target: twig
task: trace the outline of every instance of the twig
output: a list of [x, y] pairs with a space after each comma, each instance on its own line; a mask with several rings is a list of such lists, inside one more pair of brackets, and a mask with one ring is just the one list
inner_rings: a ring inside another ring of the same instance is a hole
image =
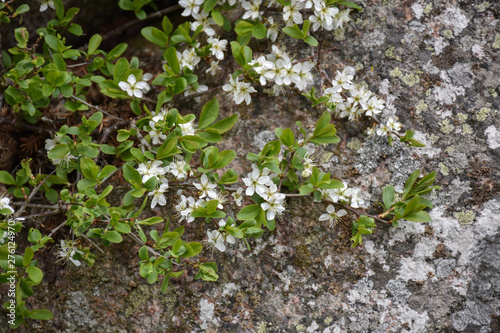
[[104, 132], [99, 142], [101, 144], [105, 143], [107, 139], [111, 134], [112, 132], [116, 130], [120, 127], [129, 123], [131, 121], [127, 120], [123, 120], [121, 121], [116, 123], [112, 126], [108, 127]]
[[27, 206], [33, 197], [38, 191], [42, 185], [46, 182], [51, 175], [55, 173], [56, 170], [55, 170], [50, 173], [50, 174], [46, 176], [44, 180], [38, 184], [36, 186], [32, 191], [21, 208], [16, 212], [13, 216], [14, 219], [20, 216], [25, 210]]
[[102, 36], [102, 40], [104, 41], [113, 36], [125, 30], [134, 25], [139, 23], [144, 22], [150, 19], [160, 17], [171, 12], [178, 10], [182, 8], [179, 4], [172, 6], [156, 12], [152, 13], [147, 16], [143, 20], [139, 19], [136, 19], [125, 24], [107, 33]]
[[332, 48], [324, 49], [322, 51], [321, 47], [318, 52], [304, 59], [296, 61], [291, 64], [294, 65], [298, 63], [304, 62], [316, 57], [318, 57], [319, 59], [320, 54], [326, 52], [333, 50], [338, 49], [338, 47], [330, 47]]
[[82, 237], [84, 238], [88, 241], [92, 243], [101, 253], [105, 254], [105, 252], [87, 236], [85, 234], [81, 234]]
[[[147, 142], [140, 132], [135, 123], [135, 121], [132, 121], [131, 124], [131, 128], [136, 129], [137, 131], [137, 136], [141, 142], [142, 145], [147, 147], [149, 151], [153, 153], [153, 154], [157, 154], [156, 153], [152, 148], [151, 145]], [[144, 148], [142, 152], [144, 153]]]
[[[46, 209], [52, 209], [52, 210], [62, 208], [58, 205], [50, 205], [36, 204], [32, 204], [30, 203], [26, 205], [27, 208], [31, 208]], [[11, 205], [16, 206], [22, 206], [26, 204], [27, 203], [21, 202], [12, 202]]]
[[208, 94], [209, 94], [222, 88], [222, 86], [215, 86], [217, 87], [213, 87], [205, 91], [192, 94], [185, 96], [180, 96], [176, 98], [175, 97], [173, 98], [177, 101], [180, 101], [190, 99]]
[[54, 234], [61, 228], [65, 225], [67, 221], [65, 221], [62, 223], [52, 230], [51, 229], [51, 234], [50, 232], [49, 237], [52, 237], [53, 233]]
[[286, 176], [287, 173], [290, 168], [291, 164], [295, 154], [295, 151], [293, 151], [290, 155], [289, 160], [288, 158], [288, 163], [282, 177], [279, 178], [281, 178], [278, 186], [278, 192], [279, 192], [282, 185], [283, 180]]
[[133, 234], [132, 233], [128, 233], [129, 237], [133, 239], [134, 241], [140, 245], [146, 246], [149, 252], [159, 257], [163, 257], [163, 255], [153, 249], [145, 244], [142, 240]]
[[72, 98], [91, 108], [95, 109], [101, 112], [106, 115], [115, 119], [122, 120], [122, 119], [112, 115], [106, 111], [102, 109], [97, 106], [91, 104], [77, 97], [78, 96], [71, 95], [70, 98]]
[[27, 220], [35, 219], [41, 217], [49, 216], [58, 214], [62, 212], [64, 210], [62, 209], [57, 209], [59, 210], [55, 210], [42, 213], [25, 216], [21, 217], [22, 219]]

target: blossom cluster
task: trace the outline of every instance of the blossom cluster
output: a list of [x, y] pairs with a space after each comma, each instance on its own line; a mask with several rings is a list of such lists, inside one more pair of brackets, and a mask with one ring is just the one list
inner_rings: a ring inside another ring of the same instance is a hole
[[65, 261], [67, 260], [71, 261], [74, 265], [78, 267], [82, 265], [81, 264], [80, 260], [75, 259], [74, 256], [78, 254], [80, 255], [84, 255], [84, 253], [80, 250], [71, 242], [66, 243], [64, 240], [61, 240], [60, 245], [61, 249], [58, 254], [58, 255], [61, 259]]
[[246, 178], [242, 178], [242, 180], [247, 187], [245, 193], [248, 196], [252, 196], [255, 192], [266, 201], [260, 204], [262, 208], [266, 213], [267, 220], [274, 220], [276, 216], [280, 216], [285, 210], [284, 205], [285, 194], [279, 192], [276, 184], [271, 180], [275, 175], [271, 174], [269, 169], [264, 167], [261, 171], [256, 164], [252, 164], [252, 172], [248, 173]]
[[129, 75], [126, 82], [121, 80], [118, 84], [121, 89], [126, 92], [130, 97], [134, 97], [141, 98], [150, 90], [150, 86], [147, 82], [154, 76], [149, 73], [145, 73], [139, 81], [133, 73]]
[[[338, 71], [334, 80], [332, 80], [332, 86], [324, 90], [323, 96], [328, 97], [327, 105], [341, 118], [347, 117], [349, 121], [354, 121], [363, 115], [374, 118], [382, 114], [385, 107], [384, 101], [371, 91], [363, 86], [357, 85], [353, 82], [355, 71], [354, 67], [346, 67], [342, 72]], [[386, 124], [380, 124], [375, 128], [368, 129], [368, 134], [370, 135], [375, 133], [380, 136], [384, 136], [391, 132], [398, 132], [401, 128], [401, 124], [393, 117], [388, 117]]]
[[361, 192], [361, 189], [357, 188], [350, 188], [344, 183], [342, 188], [329, 189], [325, 189], [321, 190], [322, 194], [322, 197], [335, 203], [349, 203], [351, 207], [356, 208], [365, 207], [367, 203], [366, 200]]

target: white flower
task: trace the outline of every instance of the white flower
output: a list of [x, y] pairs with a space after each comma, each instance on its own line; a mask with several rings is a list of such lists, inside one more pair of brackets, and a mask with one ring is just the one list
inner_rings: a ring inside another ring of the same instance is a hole
[[169, 186], [168, 183], [162, 183], [157, 189], [153, 191], [148, 193], [149, 196], [153, 196], [153, 198], [151, 204], [151, 208], [153, 208], [158, 204], [162, 206], [165, 206], [167, 202], [164, 193], [168, 190]]
[[203, 10], [199, 13], [196, 13], [192, 15], [196, 20], [197, 21], [192, 22], [191, 27], [192, 32], [197, 30], [199, 26], [203, 27], [202, 31], [206, 33], [208, 36], [212, 36], [216, 34], [215, 30], [209, 26], [212, 24], [215, 24], [215, 21], [209, 16], [210, 15]]
[[149, 161], [145, 163], [142, 163], [138, 166], [137, 171], [141, 174], [143, 183], [146, 183], [148, 179], [152, 177], [157, 176], [156, 177], [164, 175], [166, 173], [166, 169], [162, 167], [161, 166], [163, 162], [155, 160], [156, 161]]
[[236, 192], [235, 191], [232, 195], [237, 205], [237, 206], [241, 206], [243, 197], [242, 196], [243, 188], [241, 187], [239, 187]]
[[246, 11], [242, 17], [243, 19], [247, 19], [251, 18], [251, 19], [255, 20], [259, 18], [261, 13], [260, 14], [259, 8], [262, 2], [262, 0], [255, 0], [251, 1], [242, 1], [241, 5]]
[[364, 206], [365, 202], [360, 193], [362, 189], [356, 188], [353, 189], [348, 189], [350, 190], [346, 191], [346, 195], [350, 197], [350, 205], [354, 208], [358, 208]]
[[7, 209], [11, 211], [10, 214], [13, 214], [15, 210], [10, 206], [10, 199], [8, 197], [4, 197], [0, 199], [0, 210], [5, 209]]
[[173, 174], [178, 180], [182, 180], [186, 178], [188, 176], [188, 172], [185, 170], [189, 167], [187, 163], [180, 156], [176, 156], [176, 158], [169, 166], [169, 172]]
[[204, 0], [180, 0], [178, 4], [184, 8], [185, 8], [182, 14], [180, 15], [185, 16], [189, 16], [193, 14], [197, 14], [199, 12], [200, 6], [201, 5], [203, 4]]
[[[226, 241], [231, 244], [235, 244], [236, 242], [236, 241], [235, 237], [229, 234], [227, 234], [223, 237], [225, 237], [225, 241]], [[225, 220], [220, 220], [219, 222], [219, 226], [223, 228], [222, 230], [223, 230], [227, 223]]]
[[66, 244], [64, 240], [61, 240], [61, 250], [58, 255], [60, 257], [63, 259], [70, 260], [75, 266], [79, 267], [82, 263], [80, 261], [73, 258], [75, 254], [79, 253], [77, 254], [83, 255], [84, 253], [76, 248], [71, 242], [67, 244]]
[[167, 136], [163, 133], [158, 131], [157, 129], [152, 126], [151, 125], [154, 125], [154, 122], [152, 121], [151, 120], [150, 124], [151, 127], [153, 128], [149, 133], [150, 137], [152, 141], [152, 144], [156, 145], [160, 144], [163, 140], [165, 140]]
[[279, 28], [278, 24], [274, 22], [274, 18], [273, 17], [269, 17], [268, 20], [269, 25], [267, 28], [267, 38], [270, 38], [272, 42], [275, 42], [277, 38], [279, 32]]
[[207, 230], [207, 234], [208, 238], [207, 242], [209, 245], [214, 247], [218, 249], [219, 251], [223, 252], [227, 249], [226, 248], [222, 234], [217, 230], [212, 230], [214, 231]]
[[345, 9], [347, 10], [340, 11], [336, 14], [335, 19], [335, 24], [334, 22], [335, 28], [339, 28], [342, 29], [344, 25], [344, 23], [346, 23], [350, 21], [349, 12], [350, 14], [350, 9]]
[[314, 163], [313, 159], [309, 158], [309, 153], [307, 153], [305, 154], [303, 163], [304, 169], [302, 172], [302, 176], [303, 178], [307, 178], [311, 176], [313, 167], [317, 165]]
[[[137, 80], [134, 74], [130, 74], [128, 78], [127, 77], [127, 81], [128, 82], [120, 81], [118, 85], [122, 90], [126, 91], [129, 96], [132, 97], [142, 98], [143, 94], [147, 93], [150, 89], [150, 86], [146, 83], [148, 82], [142, 81], [143, 80], [137, 82]], [[150, 76], [146, 77], [150, 78]]]
[[280, 200], [280, 197], [274, 196], [267, 201], [261, 204], [262, 209], [263, 209], [268, 212], [267, 213], [266, 218], [267, 216], [267, 220], [274, 220], [276, 216], [280, 216], [285, 209], [283, 200]]
[[190, 122], [182, 124], [178, 124], [182, 131], [182, 136], [193, 135], [195, 135], [195, 130], [193, 125], [194, 119], [190, 121]]
[[[42, 12], [46, 10], [49, 7], [53, 9], [55, 9], [55, 6], [53, 0], [43, 0], [43, 1], [40, 7], [39, 11]], [[5, 2], [5, 0], [2, 0], [2, 2]]]
[[[184, 92], [184, 96], [188, 96], [194, 94], [206, 91], [208, 90], [208, 86], [201, 84], [195, 85], [191, 85], [191, 84], [187, 86]], [[197, 102], [199, 102], [201, 97], [199, 96], [197, 97], [196, 97], [193, 99]]]
[[255, 92], [257, 91], [247, 82], [239, 82], [237, 89], [233, 96], [233, 99], [237, 105], [245, 101], [247, 105], [249, 105], [251, 101], [251, 97], [250, 93]]
[[271, 179], [267, 176], [261, 176], [260, 171], [255, 169], [252, 172], [247, 175], [248, 177], [242, 179], [245, 184], [247, 187], [245, 194], [248, 196], [252, 196], [256, 191], [257, 188], [261, 188], [261, 191], [265, 192], [266, 190], [265, 186], [269, 186], [273, 184]]
[[305, 3], [296, 0], [292, 0], [290, 4], [290, 5], [284, 7], [283, 10], [283, 18], [285, 22], [293, 21], [293, 23], [300, 24], [304, 23], [303, 22], [302, 15], [300, 11], [300, 10], [304, 8]]
[[344, 183], [342, 188], [338, 188], [332, 189], [330, 193], [329, 194], [331, 200], [336, 203], [337, 202], [348, 201], [348, 188], [346, 184], [345, 185]]
[[217, 38], [208, 38], [207, 43], [212, 44], [210, 48], [211, 53], [219, 60], [223, 60], [224, 58], [224, 51], [226, 51], [226, 48], [228, 41], [223, 39], [224, 40], [220, 40]]
[[207, 174], [203, 174], [200, 179], [201, 183], [193, 183], [194, 186], [201, 192], [199, 198], [203, 198], [208, 195], [208, 197], [212, 198], [212, 199], [216, 197], [217, 196], [217, 192], [213, 189], [217, 187], [217, 185], [212, 183], [211, 183], [209, 179], [206, 175]]
[[380, 114], [383, 111], [384, 107], [384, 102], [383, 100], [376, 97], [377, 96], [372, 96], [369, 100], [365, 102], [365, 107], [363, 107], [366, 116], [372, 116]]
[[71, 161], [76, 159], [76, 157], [69, 153], [67, 153], [63, 158], [59, 159], [52, 159], [52, 161], [54, 165], [60, 165], [64, 167], [67, 167]]
[[189, 197], [187, 198], [183, 195], [181, 195], [181, 199], [178, 203], [178, 204], [174, 206], [174, 209], [178, 212], [180, 217], [180, 222], [184, 219], [186, 219], [188, 223], [192, 222], [195, 218], [191, 216], [191, 214], [196, 203], [193, 197]]
[[209, 74], [214, 75], [220, 70], [219, 61], [211, 61], [210, 64], [210, 68], [206, 70], [206, 73], [211, 73]]
[[322, 214], [319, 218], [320, 221], [324, 221], [329, 220], [330, 224], [331, 225], [343, 216], [345, 216], [348, 212], [343, 209], [341, 209], [337, 212], [335, 212], [335, 208], [332, 204], [327, 207], [327, 214]]
[[45, 148], [47, 151], [48, 152], [54, 148], [55, 146], [61, 142], [61, 137], [57, 135], [52, 139], [46, 139], [45, 142]]
[[197, 56], [196, 51], [194, 47], [190, 47], [192, 48], [186, 49], [181, 53], [177, 51], [177, 57], [179, 61], [180, 65], [181, 68], [186, 67], [187, 67], [191, 70], [195, 70], [194, 69], [200, 61], [202, 59], [201, 58]]

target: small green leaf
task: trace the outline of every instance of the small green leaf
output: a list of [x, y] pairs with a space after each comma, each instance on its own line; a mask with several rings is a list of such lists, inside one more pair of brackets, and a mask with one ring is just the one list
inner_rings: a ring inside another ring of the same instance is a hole
[[9, 185], [15, 185], [16, 183], [14, 177], [7, 172], [8, 171], [0, 170], [0, 183], [6, 184]]
[[26, 268], [26, 272], [27, 272], [29, 277], [35, 284], [39, 284], [41, 281], [43, 277], [43, 273], [41, 269], [37, 267], [33, 266], [29, 266]]
[[420, 212], [412, 213], [404, 216], [404, 219], [415, 222], [429, 222], [431, 221], [431, 217], [430, 216], [427, 212], [421, 211]]
[[217, 119], [219, 111], [219, 103], [216, 97], [206, 103], [203, 107], [200, 115], [199, 124], [199, 129], [203, 129], [209, 126]]
[[395, 191], [393, 186], [391, 185], [387, 185], [383, 190], [383, 200], [385, 207], [386, 210], [389, 210], [392, 205], [394, 201], [395, 195]]
[[318, 42], [315, 38], [309, 35], [310, 36], [305, 37], [304, 41], [308, 44], [315, 47], [316, 45], [317, 47], [319, 43]]
[[179, 74], [180, 72], [180, 65], [177, 56], [177, 52], [175, 47], [171, 46], [165, 51], [165, 57], [169, 66], [175, 74]]
[[298, 26], [299, 25], [295, 24], [292, 26], [283, 28], [282, 31], [293, 38], [298, 39], [304, 39], [302, 31]]
[[239, 116], [236, 114], [234, 114], [229, 117], [223, 119], [210, 126], [209, 128], [212, 129], [219, 131], [219, 133], [224, 133], [230, 130], [234, 125], [238, 119]]
[[65, 144], [61, 144], [57, 145], [49, 151], [48, 155], [49, 159], [61, 159], [67, 155], [70, 151], [70, 148]]
[[259, 205], [254, 204], [245, 207], [237, 214], [237, 218], [240, 220], [248, 220], [255, 219], [260, 213], [262, 209]]
[[267, 30], [264, 24], [260, 23], [259, 23], [252, 28], [252, 33], [256, 39], [261, 39], [265, 38], [267, 34]]
[[94, 34], [90, 39], [89, 41], [88, 50], [88, 55], [93, 55], [96, 51], [100, 45], [102, 41], [102, 37], [98, 34]]
[[24, 316], [31, 319], [40, 320], [48, 320], [52, 319], [53, 315], [52, 312], [46, 309], [35, 309], [37, 310], [27, 311], [25, 312]]

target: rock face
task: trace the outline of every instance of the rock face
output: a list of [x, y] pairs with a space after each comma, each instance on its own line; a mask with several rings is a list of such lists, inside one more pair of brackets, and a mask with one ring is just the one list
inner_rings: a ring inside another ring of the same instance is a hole
[[[55, 312], [54, 320], [39, 325], [40, 332], [331, 332], [500, 332], [500, 179], [499, 175], [500, 147], [500, 87], [500, 3], [496, 1], [373, 0], [364, 2], [364, 12], [357, 14], [344, 32], [322, 33], [324, 49], [337, 45], [337, 50], [322, 54], [321, 65], [329, 75], [348, 64], [357, 68], [355, 80], [365, 82], [370, 89], [386, 98], [388, 111], [399, 117], [405, 128], [416, 129], [418, 139], [426, 143], [426, 148], [410, 149], [396, 145], [391, 147], [381, 139], [369, 139], [361, 132], [362, 124], [337, 123], [347, 154], [340, 156], [338, 147], [333, 145], [317, 150], [315, 155], [325, 169], [372, 194], [373, 202], [381, 200], [381, 190], [387, 183], [402, 187], [407, 176], [416, 168], [438, 172], [437, 182], [443, 189], [430, 195], [436, 205], [430, 213], [433, 219], [429, 224], [404, 222], [396, 229], [381, 226], [357, 248], [351, 250], [349, 241], [350, 219], [342, 220], [332, 227], [317, 220], [326, 207], [305, 199], [288, 198], [288, 211], [274, 233], [267, 233], [247, 250], [243, 245], [230, 247], [225, 253], [207, 253], [207, 258], [219, 262], [219, 282], [211, 283], [195, 280], [193, 271], [174, 281], [166, 294], [160, 294], [158, 285], [149, 286], [138, 274], [137, 247], [131, 243], [106, 249], [106, 255], [99, 255], [95, 267], [66, 267], [38, 288], [43, 295], [32, 302]], [[239, 112], [241, 121], [231, 132], [226, 147], [237, 150], [236, 171], [250, 170], [244, 158], [249, 149], [256, 152], [265, 141], [274, 139], [273, 128], [291, 126], [298, 120], [312, 125], [319, 114], [305, 99], [290, 92], [286, 97], [277, 98], [264, 96], [254, 99], [250, 106], [237, 106], [228, 101], [221, 101], [221, 109], [228, 114]], [[290, 44], [287, 49], [299, 57], [310, 55], [310, 50], [298, 44]], [[191, 226], [191, 232], [201, 234], [202, 226]]]

